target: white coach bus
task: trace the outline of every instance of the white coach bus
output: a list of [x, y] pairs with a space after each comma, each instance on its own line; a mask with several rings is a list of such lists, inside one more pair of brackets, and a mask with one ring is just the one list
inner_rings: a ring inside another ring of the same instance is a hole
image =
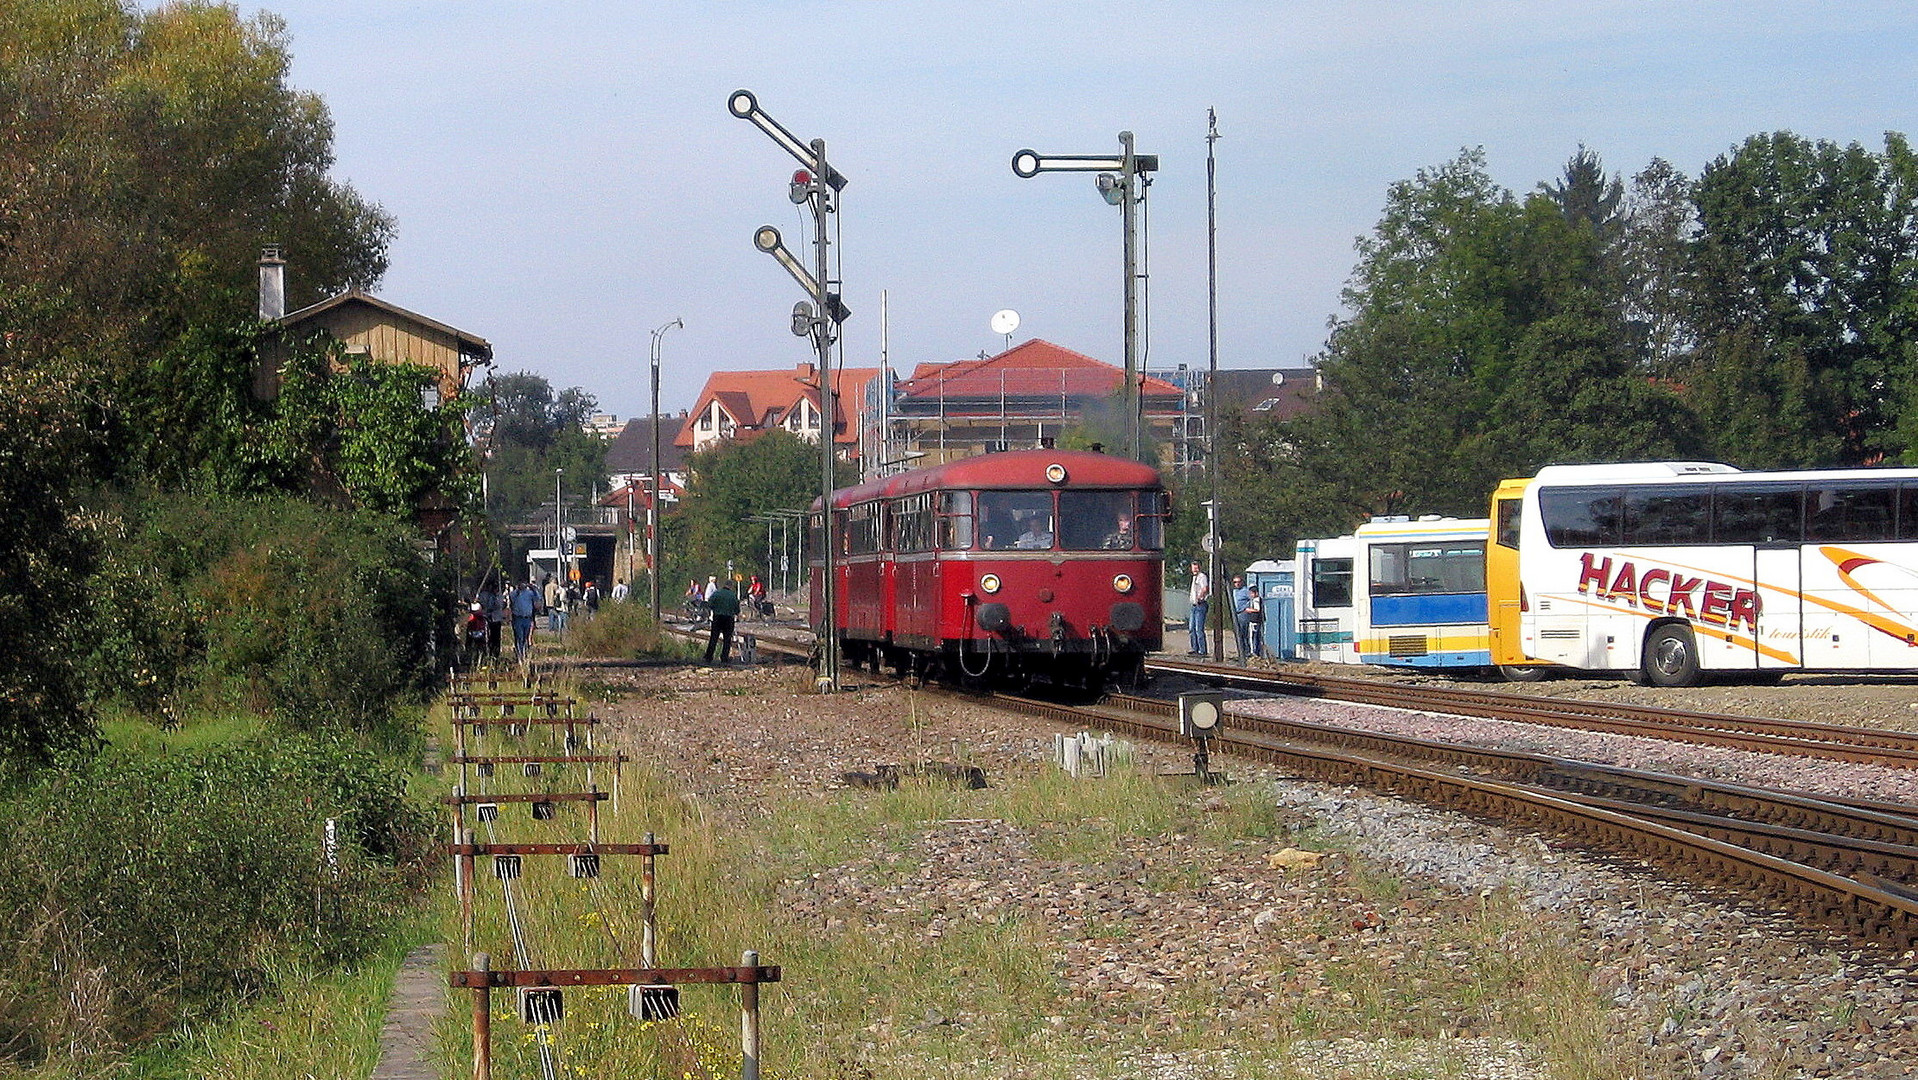
[[1492, 657], [1510, 678], [1535, 678], [1556, 668], [1620, 673], [1659, 685], [1694, 685], [1707, 673], [1769, 678], [1794, 671], [1918, 671], [1918, 468], [1747, 472], [1717, 463], [1673, 462], [1546, 467], [1533, 479], [1507, 480], [1493, 495], [1486, 569]]

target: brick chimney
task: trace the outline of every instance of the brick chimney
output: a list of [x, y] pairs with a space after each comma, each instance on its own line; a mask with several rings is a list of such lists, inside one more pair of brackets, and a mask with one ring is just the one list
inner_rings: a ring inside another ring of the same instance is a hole
[[284, 282], [285, 264], [278, 246], [268, 246], [263, 249], [259, 262], [259, 316], [262, 321], [275, 321], [286, 315]]

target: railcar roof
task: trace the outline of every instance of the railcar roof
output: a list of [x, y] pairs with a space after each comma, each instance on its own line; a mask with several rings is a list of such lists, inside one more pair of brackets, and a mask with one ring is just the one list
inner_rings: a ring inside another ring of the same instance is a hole
[[[1096, 452], [1044, 449], [983, 454], [927, 468], [908, 471], [835, 491], [834, 506], [845, 506], [877, 498], [894, 498], [929, 490], [956, 489], [1047, 489], [1055, 487], [1125, 489], [1156, 488], [1163, 485], [1157, 468], [1129, 459]], [[1057, 486], [1046, 479], [1046, 469], [1056, 463], [1068, 473], [1065, 483]]]

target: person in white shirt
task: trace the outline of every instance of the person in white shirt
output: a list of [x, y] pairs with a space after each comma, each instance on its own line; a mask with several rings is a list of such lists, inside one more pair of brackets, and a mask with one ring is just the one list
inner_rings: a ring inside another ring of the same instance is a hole
[[1208, 656], [1205, 638], [1206, 619], [1209, 607], [1210, 587], [1209, 579], [1198, 561], [1194, 560], [1189, 564], [1192, 576], [1189, 594], [1191, 613], [1188, 621], [1190, 638], [1191, 654], [1197, 656]]
[[623, 578], [618, 578], [615, 585], [611, 591], [611, 600], [616, 603], [625, 601], [628, 597], [630, 592], [629, 587]]

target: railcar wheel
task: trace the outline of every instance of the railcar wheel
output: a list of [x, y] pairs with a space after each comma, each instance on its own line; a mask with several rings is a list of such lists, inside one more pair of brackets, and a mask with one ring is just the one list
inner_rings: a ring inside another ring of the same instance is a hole
[[1643, 654], [1642, 667], [1647, 678], [1653, 685], [1665, 687], [1686, 687], [1699, 685], [1700, 670], [1694, 637], [1689, 627], [1678, 624], [1666, 624], [1656, 628], [1647, 636]]
[[1500, 665], [1497, 670], [1506, 681], [1516, 683], [1535, 683], [1545, 680], [1551, 673], [1550, 668], [1540, 665]]

